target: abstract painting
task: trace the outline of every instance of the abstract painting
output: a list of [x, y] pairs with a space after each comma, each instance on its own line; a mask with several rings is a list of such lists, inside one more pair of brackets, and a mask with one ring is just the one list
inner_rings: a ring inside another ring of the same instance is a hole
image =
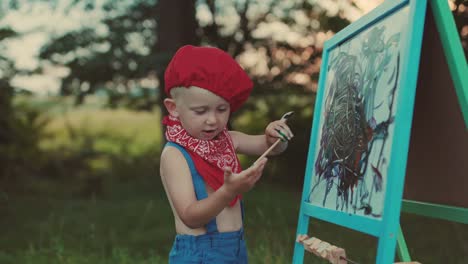
[[402, 12], [397, 12], [374, 24], [341, 43], [329, 51], [328, 63], [326, 67], [326, 76], [320, 118], [313, 170], [314, 170], [308, 200], [311, 204], [331, 209], [378, 219], [382, 218], [387, 180], [391, 176], [387, 174], [392, 143], [396, 109], [399, 91], [400, 67], [400, 60], [405, 24], [408, 20], [408, 8], [403, 8]]

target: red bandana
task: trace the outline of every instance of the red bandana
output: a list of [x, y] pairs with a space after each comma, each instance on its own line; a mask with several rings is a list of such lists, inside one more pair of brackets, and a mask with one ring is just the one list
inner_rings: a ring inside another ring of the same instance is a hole
[[[231, 167], [233, 173], [239, 173], [241, 170], [241, 166], [235, 151], [232, 140], [226, 128], [213, 140], [203, 140], [192, 137], [182, 126], [179, 120], [175, 117], [169, 115], [163, 118], [163, 124], [166, 125], [166, 130], [165, 135], [167, 140], [179, 144], [187, 150], [193, 161], [196, 169], [208, 185], [214, 190], [216, 190], [222, 186], [224, 182], [224, 173], [223, 168], [227, 167]], [[239, 194], [230, 204], [232, 207], [241, 197]]]

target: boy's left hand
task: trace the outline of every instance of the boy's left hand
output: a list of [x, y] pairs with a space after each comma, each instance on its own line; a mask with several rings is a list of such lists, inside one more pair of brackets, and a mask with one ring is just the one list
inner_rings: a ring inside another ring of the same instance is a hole
[[286, 123], [286, 119], [280, 119], [282, 120], [277, 120], [270, 123], [268, 125], [265, 130], [265, 134], [267, 142], [270, 145], [274, 144], [277, 140], [278, 139], [282, 139], [280, 140], [288, 142], [287, 141], [291, 140], [294, 135], [293, 134], [291, 130]]

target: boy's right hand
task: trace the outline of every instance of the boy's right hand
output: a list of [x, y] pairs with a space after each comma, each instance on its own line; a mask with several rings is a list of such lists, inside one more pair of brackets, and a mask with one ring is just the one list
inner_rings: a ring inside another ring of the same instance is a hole
[[256, 182], [261, 178], [265, 165], [267, 161], [267, 158], [264, 158], [259, 161], [255, 163], [250, 167], [237, 174], [232, 172], [231, 168], [228, 167], [224, 169], [224, 185], [227, 191], [232, 195], [237, 195], [248, 191], [253, 188]]

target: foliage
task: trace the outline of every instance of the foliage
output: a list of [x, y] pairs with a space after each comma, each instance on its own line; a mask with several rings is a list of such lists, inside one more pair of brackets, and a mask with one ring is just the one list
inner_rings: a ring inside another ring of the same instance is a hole
[[103, 195], [106, 189], [105, 182], [107, 178], [126, 181], [153, 174], [157, 170], [158, 161], [155, 157], [159, 157], [160, 145], [160, 136], [156, 133], [161, 130], [156, 122], [159, 117], [158, 113], [137, 113], [130, 111], [101, 111], [81, 109], [67, 113], [55, 119], [48, 128], [57, 136], [42, 142], [42, 147], [51, 153], [55, 153], [64, 164], [70, 163], [77, 165], [74, 169], [70, 165], [54, 167], [57, 177], [67, 175], [81, 183], [80, 193], [85, 196], [96, 195]]
[[[44, 161], [42, 158], [42, 152], [38, 146], [40, 139], [46, 136], [45, 131], [45, 127], [49, 121], [49, 119], [33, 108], [25, 104], [20, 104], [16, 105], [11, 105], [10, 114], [3, 112], [0, 120], [1, 124], [0, 131], [0, 177], [1, 187], [0, 191], [5, 191], [12, 182], [16, 182], [17, 178], [23, 175], [34, 175], [38, 174], [40, 168]], [[0, 91], [5, 92], [6, 88]]]
[[[41, 49], [40, 58], [70, 68], [71, 72], [63, 81], [61, 90], [63, 95], [77, 95], [77, 104], [83, 103], [83, 97], [96, 91], [102, 89], [113, 95], [114, 103], [119, 103], [121, 99], [131, 96], [132, 92], [141, 90], [140, 79], [147, 77], [156, 78], [157, 71], [164, 69], [168, 54], [158, 47], [171, 36], [162, 34], [173, 34], [165, 31], [158, 31], [161, 15], [176, 9], [165, 9], [164, 2], [138, 0], [129, 5], [126, 1], [121, 3], [107, 2], [100, 6], [92, 1], [81, 5], [74, 3], [73, 7], [80, 7], [87, 12], [101, 7], [110, 10], [100, 24], [93, 28], [87, 27], [52, 38], [48, 44]], [[234, 58], [248, 50], [265, 50], [270, 58], [267, 62], [268, 71], [273, 69], [274, 74], [265, 73], [258, 76], [248, 67], [258, 88], [253, 92], [258, 94], [270, 87], [280, 88], [286, 83], [291, 83], [292, 76], [303, 71], [316, 77], [318, 69], [310, 69], [311, 65], [318, 64], [317, 58], [321, 55], [321, 50], [312, 44], [312, 49], [300, 44], [273, 40], [271, 36], [256, 36], [254, 31], [260, 26], [270, 23], [280, 23], [292, 28], [300, 37], [315, 36], [318, 32], [331, 30], [336, 32], [350, 22], [339, 16], [332, 16], [319, 7], [312, 4], [296, 3], [288, 7], [288, 12], [279, 12], [287, 7], [280, 1], [272, 1], [267, 4], [267, 10], [261, 4], [254, 1], [245, 1], [244, 3], [215, 1], [197, 1], [196, 8], [208, 9], [212, 18], [209, 22], [197, 20], [193, 22], [201, 44], [206, 45], [213, 45], [229, 52]], [[233, 25], [219, 18], [233, 8], [237, 11], [239, 22], [232, 30]], [[147, 102], [142, 109], [150, 109], [159, 101], [147, 93], [143, 97]], [[306, 16], [312, 22], [304, 25], [297, 22], [294, 18], [297, 14]], [[278, 52], [289, 55], [276, 59]], [[164, 81], [158, 75], [160, 84]], [[184, 30], [176, 28], [175, 24], [173, 30]], [[304, 85], [297, 85], [299, 89]], [[259, 12], [253, 10], [265, 10]]]
[[462, 43], [466, 60], [468, 57], [468, 32], [467, 34], [468, 26], [467, 22], [468, 20], [468, 1], [464, 0], [452, 0], [454, 7], [452, 11], [457, 28], [458, 33], [459, 31], [461, 41]]
[[[143, 1], [136, 1], [132, 4], [121, 2], [122, 7], [118, 8], [111, 0], [102, 6], [107, 12], [101, 23], [92, 27], [85, 27], [65, 34], [52, 37], [50, 42], [41, 49], [40, 58], [48, 60], [57, 65], [64, 65], [72, 71], [62, 82], [61, 95], [77, 95], [76, 105], [82, 104], [85, 96], [94, 93], [100, 89], [106, 91], [109, 95], [109, 105], [114, 106], [122, 101], [129, 107], [142, 110], [150, 110], [157, 101], [154, 93], [148, 92], [148, 88], [156, 87], [145, 87], [139, 80], [145, 77], [152, 77], [158, 61], [152, 52], [156, 40], [155, 31], [155, 9], [154, 4]], [[92, 5], [84, 5], [85, 10], [91, 11], [100, 6]], [[145, 99], [145, 103], [134, 102], [133, 97], [141, 97]], [[125, 13], [119, 9], [126, 6]], [[106, 83], [115, 83], [111, 87]]]
[[[26, 109], [23, 100], [16, 99], [15, 125], [11, 131], [12, 138], [0, 145], [2, 168], [2, 191], [9, 193], [50, 193], [59, 194], [64, 191], [54, 187], [65, 181], [73, 183], [74, 189], [66, 191], [72, 196], [83, 197], [102, 196], [110, 186], [106, 186], [107, 179], [126, 181], [153, 174], [157, 170], [160, 147], [159, 125], [156, 121], [159, 117], [159, 113], [137, 113], [129, 111], [99, 111], [80, 108], [70, 112], [60, 112], [63, 106], [57, 105], [58, 101], [52, 106], [47, 102], [33, 101], [28, 98], [29, 104]], [[43, 107], [50, 107], [48, 111], [44, 111]]]

